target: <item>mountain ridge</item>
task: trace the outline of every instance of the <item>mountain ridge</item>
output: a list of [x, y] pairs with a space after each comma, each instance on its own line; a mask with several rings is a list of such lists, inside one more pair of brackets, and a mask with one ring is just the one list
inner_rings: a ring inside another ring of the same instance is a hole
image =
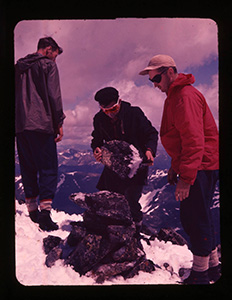
[[[72, 148], [63, 149], [58, 152], [58, 181], [56, 194], [53, 203], [53, 208], [59, 211], [63, 211], [70, 214], [74, 213], [79, 214], [83, 213], [83, 209], [72, 203], [69, 199], [70, 194], [79, 192], [86, 193], [93, 193], [98, 191], [96, 186], [104, 166], [95, 160], [91, 149], [87, 149], [79, 150]], [[163, 227], [171, 227], [177, 229], [187, 239], [180, 222], [179, 213], [179, 202], [175, 201], [174, 193], [175, 187], [168, 184], [167, 179], [167, 173], [170, 166], [170, 158], [162, 148], [158, 148], [157, 155], [154, 161], [154, 165], [149, 168], [148, 182], [144, 187], [142, 196], [140, 202], [144, 216], [143, 219], [144, 224], [154, 229], [158, 230]], [[212, 207], [212, 211], [215, 221], [215, 225], [217, 232], [217, 238], [220, 242], [220, 227], [219, 200], [220, 196], [219, 191], [219, 184], [217, 184], [214, 197], [214, 201]], [[24, 199], [23, 187], [20, 172], [17, 151], [15, 157], [15, 195], [17, 200]]]

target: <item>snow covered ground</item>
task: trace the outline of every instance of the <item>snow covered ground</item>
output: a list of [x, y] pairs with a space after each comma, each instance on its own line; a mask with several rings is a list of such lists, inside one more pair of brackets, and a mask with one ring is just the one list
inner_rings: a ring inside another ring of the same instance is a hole
[[[71, 266], [64, 266], [62, 260], [58, 260], [52, 268], [45, 267], [45, 260], [46, 256], [42, 250], [43, 239], [49, 235], [53, 235], [58, 236], [64, 239], [69, 235], [71, 228], [70, 221], [78, 221], [83, 219], [80, 215], [70, 215], [63, 212], [57, 212], [52, 209], [52, 219], [58, 223], [60, 229], [51, 233], [40, 231], [38, 225], [30, 221], [25, 204], [19, 205], [17, 200], [16, 203], [15, 228], [16, 247], [15, 251], [16, 259], [16, 277], [21, 284], [30, 286], [35, 285], [98, 285], [93, 278], [85, 276], [81, 276], [73, 270]], [[121, 276], [116, 278], [111, 281], [105, 281], [102, 285], [149, 284], [179, 284], [180, 279], [178, 275], [179, 268], [190, 268], [192, 264], [192, 255], [186, 245], [182, 246], [174, 245], [170, 242], [158, 241], [156, 238], [149, 247], [145, 241], [142, 241], [148, 259], [151, 259], [154, 263], [159, 265], [161, 269], [156, 268], [151, 274], [140, 271], [135, 277], [125, 280]], [[170, 264], [167, 269], [163, 266], [166, 263]], [[170, 272], [170, 266], [173, 268], [173, 272]]]

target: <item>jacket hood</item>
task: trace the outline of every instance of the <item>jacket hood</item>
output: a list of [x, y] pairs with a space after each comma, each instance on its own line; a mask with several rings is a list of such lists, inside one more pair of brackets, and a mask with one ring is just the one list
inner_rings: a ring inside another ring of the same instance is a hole
[[186, 74], [180, 73], [175, 81], [171, 84], [168, 92], [169, 95], [171, 91], [176, 87], [184, 86], [192, 84], [195, 82], [195, 77], [191, 74]]
[[28, 69], [35, 63], [39, 60], [43, 58], [45, 58], [46, 57], [38, 53], [32, 53], [34, 54], [30, 54], [25, 57], [18, 60], [16, 66], [19, 68], [20, 72], [24, 72]]

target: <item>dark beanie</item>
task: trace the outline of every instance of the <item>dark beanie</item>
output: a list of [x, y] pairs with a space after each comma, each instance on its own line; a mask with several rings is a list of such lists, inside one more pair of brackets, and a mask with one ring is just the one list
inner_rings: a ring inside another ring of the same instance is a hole
[[99, 102], [100, 105], [107, 105], [114, 101], [117, 102], [119, 97], [119, 93], [118, 92], [115, 88], [111, 87], [107, 87], [98, 91], [95, 95], [95, 97], [94, 97], [97, 102]]

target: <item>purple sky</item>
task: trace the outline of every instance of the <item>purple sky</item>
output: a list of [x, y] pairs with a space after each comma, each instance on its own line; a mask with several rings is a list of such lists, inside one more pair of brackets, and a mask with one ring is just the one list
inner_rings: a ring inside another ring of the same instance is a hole
[[140, 106], [155, 127], [159, 130], [165, 96], [148, 81], [148, 76], [137, 75], [148, 63], [151, 57], [157, 54], [167, 54], [173, 57], [177, 65], [178, 72], [191, 73], [196, 77], [195, 87], [204, 94], [218, 125], [218, 51], [217, 26], [215, 22], [209, 19], [171, 18], [150, 18], [144, 19], [127, 18], [112, 20], [52, 20], [20, 21], [15, 28], [15, 61], [27, 54], [35, 52], [39, 38], [51, 35], [64, 50], [63, 54], [56, 59], [59, 70], [64, 110], [66, 115], [64, 130], [65, 136], [62, 142], [63, 145], [90, 144], [93, 117], [99, 108], [93, 97], [98, 89], [108, 86], [113, 86], [118, 89], [122, 99], [129, 102], [133, 105]]

